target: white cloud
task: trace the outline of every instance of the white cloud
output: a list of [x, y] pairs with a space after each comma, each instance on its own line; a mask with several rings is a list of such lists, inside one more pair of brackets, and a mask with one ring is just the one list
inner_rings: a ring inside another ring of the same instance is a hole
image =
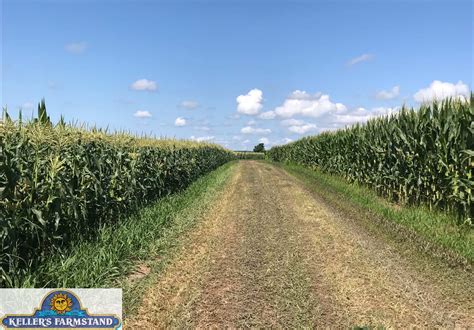
[[256, 121], [255, 120], [251, 120], [246, 123], [248, 124], [246, 125], [251, 126], [256, 124]]
[[186, 120], [182, 117], [177, 117], [175, 121], [175, 126], [181, 127], [186, 125]]
[[391, 90], [387, 91], [384, 90], [380, 91], [376, 94], [376, 98], [382, 100], [388, 100], [393, 99], [399, 96], [400, 92], [400, 87], [398, 86], [394, 86]]
[[141, 118], [148, 118], [152, 117], [152, 114], [148, 111], [143, 111], [140, 110], [136, 111], [133, 115], [134, 117]]
[[304, 122], [306, 121], [294, 119], [292, 118], [293, 119], [288, 119], [281, 121], [281, 125], [286, 126], [288, 126], [288, 130], [291, 132], [299, 134], [304, 134], [310, 131], [313, 131], [317, 129], [317, 126], [314, 124]]
[[289, 118], [295, 115], [299, 115], [313, 117], [318, 117], [324, 114], [331, 112], [341, 113], [347, 110], [345, 106], [341, 103], [332, 103], [328, 95], [326, 95], [319, 93], [312, 95], [302, 91], [297, 90], [287, 97], [283, 104], [274, 110], [277, 115], [281, 117]]
[[245, 95], [240, 95], [236, 98], [237, 104], [237, 112], [248, 115], [254, 115], [258, 114], [262, 107], [263, 95], [262, 91], [258, 89], [252, 89]]
[[215, 137], [213, 136], [203, 136], [199, 137], [191, 136], [190, 139], [194, 141], [201, 142], [214, 140]]
[[372, 60], [375, 56], [371, 54], [363, 54], [350, 60], [346, 63], [350, 66], [352, 66], [359, 63]]
[[430, 102], [436, 100], [442, 100], [449, 97], [464, 99], [468, 99], [470, 92], [468, 86], [461, 81], [456, 84], [435, 80], [431, 83], [429, 87], [421, 89], [416, 93], [414, 94], [413, 98], [418, 102]]
[[191, 110], [194, 109], [196, 109], [199, 105], [199, 103], [195, 101], [191, 100], [185, 100], [180, 103], [180, 107]]
[[337, 124], [342, 124], [343, 126], [350, 125], [357, 123], [363, 123], [373, 118], [381, 116], [388, 115], [398, 112], [400, 108], [398, 107], [390, 108], [380, 107], [374, 108], [370, 111], [364, 108], [360, 107], [360, 108], [355, 109], [344, 114], [336, 115], [335, 114], [333, 122]]
[[374, 118], [372, 116], [368, 115], [364, 116], [352, 115], [346, 114], [348, 115], [340, 115], [336, 116], [335, 121], [336, 123], [346, 125], [351, 125], [357, 123], [363, 123], [372, 118]]
[[133, 90], [140, 91], [156, 91], [158, 87], [155, 81], [150, 80], [146, 79], [140, 79], [131, 84], [130, 88]]
[[300, 126], [306, 123], [302, 120], [292, 119], [281, 120], [281, 125], [286, 126]]
[[323, 127], [319, 129], [319, 133], [328, 132], [336, 131], [337, 130], [341, 128], [341, 127], [336, 126], [334, 127]]
[[271, 143], [270, 142], [268, 138], [264, 137], [263, 137], [259, 139], [259, 143], [263, 143], [267, 145]]
[[320, 92], [316, 93], [313, 95], [310, 94], [305, 91], [298, 90], [294, 90], [288, 97], [289, 99], [304, 100], [312, 100], [320, 98], [322, 95], [322, 93]]
[[276, 141], [274, 141], [276, 142], [272, 144], [274, 145], [281, 145], [286, 144], [294, 141], [293, 140], [293, 139], [285, 137], [285, 138], [280, 139]]
[[259, 115], [259, 118], [261, 119], [270, 120], [268, 119], [273, 119], [277, 116], [276, 115], [274, 111], [266, 111], [268, 112], [264, 112]]
[[303, 124], [305, 125], [297, 126], [291, 126], [287, 129], [290, 131], [294, 133], [300, 134], [304, 134], [310, 131], [312, 131], [316, 130], [317, 126], [314, 124]]
[[401, 108], [397, 106], [398, 107], [376, 107], [371, 110], [374, 116], [379, 116], [390, 115], [398, 112]]
[[70, 43], [64, 46], [66, 51], [74, 54], [78, 54], [83, 53], [86, 51], [87, 47], [87, 43], [85, 42], [78, 42], [74, 43]]
[[242, 144], [247, 144], [251, 142], [249, 139], [247, 139], [243, 141]]
[[242, 139], [242, 137], [240, 136], [233, 136], [232, 138], [233, 140], [237, 140], [238, 141]]
[[267, 134], [271, 133], [271, 131], [270, 129], [256, 128], [250, 126], [246, 126], [241, 129], [241, 133], [246, 134]]

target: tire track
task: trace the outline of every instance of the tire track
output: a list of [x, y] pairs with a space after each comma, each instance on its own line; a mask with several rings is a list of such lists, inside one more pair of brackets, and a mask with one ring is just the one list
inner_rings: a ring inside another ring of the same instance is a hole
[[367, 231], [355, 220], [335, 211], [320, 198], [309, 192], [300, 181], [270, 164], [253, 161], [241, 161], [236, 167], [232, 180], [213, 208], [187, 240], [183, 251], [149, 291], [136, 318], [127, 322], [127, 327], [153, 328], [174, 327], [312, 327], [316, 326], [455, 327], [474, 327], [472, 276], [449, 277], [443, 269], [420, 272], [415, 260], [408, 259], [372, 232]]

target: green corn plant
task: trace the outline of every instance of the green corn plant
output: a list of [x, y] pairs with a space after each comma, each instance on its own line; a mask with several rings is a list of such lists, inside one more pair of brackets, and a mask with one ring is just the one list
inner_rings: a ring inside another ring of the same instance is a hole
[[235, 154], [238, 159], [251, 159], [256, 160], [261, 159], [265, 159], [265, 154], [264, 152], [260, 152], [242, 151], [236, 151]]
[[185, 188], [194, 180], [236, 157], [233, 152], [212, 144], [145, 137], [139, 138], [123, 132], [109, 133], [105, 130], [77, 125], [67, 125], [62, 118], [57, 125], [52, 125], [46, 110], [45, 103], [43, 99], [38, 108], [38, 118], [20, 124], [11, 119], [5, 109], [0, 127], [0, 287], [15, 286], [13, 274], [20, 274], [35, 268], [52, 253], [65, 248], [76, 240], [93, 239], [98, 229], [103, 226], [114, 226], [122, 219], [142, 206], [162, 197]]
[[424, 104], [418, 109], [403, 108], [398, 114], [369, 120], [365, 125], [359, 124], [333, 132], [323, 133], [317, 136], [307, 137], [286, 145], [274, 147], [267, 152], [267, 157], [274, 161], [295, 163], [345, 177], [349, 181], [365, 185], [372, 188], [379, 194], [399, 203], [426, 205], [431, 208], [443, 209], [458, 215], [460, 223], [472, 223], [474, 215], [474, 182], [473, 178], [474, 160], [474, 125], [473, 94], [469, 100], [450, 99], [430, 104]]

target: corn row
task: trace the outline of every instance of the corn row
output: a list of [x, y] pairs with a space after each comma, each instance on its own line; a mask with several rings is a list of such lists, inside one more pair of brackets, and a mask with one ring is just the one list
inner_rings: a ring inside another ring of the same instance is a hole
[[371, 187], [380, 194], [400, 203], [423, 205], [447, 210], [458, 215], [461, 222], [472, 224], [474, 200], [474, 179], [473, 175], [474, 163], [474, 110], [472, 105], [473, 95], [470, 101], [450, 100], [422, 105], [419, 110], [404, 108], [397, 114], [370, 120], [364, 125], [359, 124], [333, 132], [326, 132], [317, 136], [307, 137], [286, 145], [272, 148], [267, 154], [269, 158], [275, 161], [297, 163], [329, 173], [342, 176], [351, 182], [356, 182]]
[[263, 152], [242, 151], [241, 151], [236, 151], [235, 153], [237, 158], [240, 159], [251, 159], [255, 160], [260, 159], [265, 159], [265, 153]]
[[98, 228], [105, 225], [112, 225], [141, 206], [184, 188], [200, 176], [235, 158], [234, 153], [216, 145], [172, 140], [164, 140], [133, 137], [127, 134], [107, 134], [101, 130], [75, 128], [62, 122], [55, 127], [47, 122], [36, 121], [25, 124], [4, 119], [0, 125], [0, 287], [4, 286], [2, 274], [17, 272], [40, 262], [52, 252], [70, 244], [74, 240], [93, 237]]

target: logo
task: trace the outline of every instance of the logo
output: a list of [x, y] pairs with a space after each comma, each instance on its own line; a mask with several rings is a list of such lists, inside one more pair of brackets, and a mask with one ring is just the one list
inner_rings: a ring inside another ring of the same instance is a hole
[[116, 316], [111, 314], [109, 315], [93, 314], [89, 313], [87, 309], [82, 307], [80, 300], [75, 294], [67, 290], [56, 290], [47, 294], [42, 300], [39, 308], [29, 315], [13, 314], [8, 314], [3, 317], [0, 324], [4, 329], [56, 329], [61, 328], [70, 329], [121, 329], [121, 320]]

